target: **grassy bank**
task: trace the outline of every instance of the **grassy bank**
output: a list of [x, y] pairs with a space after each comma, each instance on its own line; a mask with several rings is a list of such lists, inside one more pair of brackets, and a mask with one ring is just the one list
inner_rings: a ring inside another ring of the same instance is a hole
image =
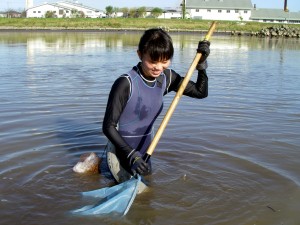
[[[172, 31], [190, 31], [207, 30], [211, 23], [211, 21], [201, 20], [192, 20], [170, 19], [158, 19], [126, 18], [104, 18], [98, 19], [76, 18], [71, 19], [69, 18], [62, 19], [54, 18], [0, 18], [0, 29], [71, 29], [90, 29], [94, 30], [109, 29], [145, 29], [153, 27], [162, 27]], [[217, 27], [217, 31], [222, 32], [238, 31], [245, 32], [256, 32], [267, 27], [273, 26], [274, 24], [250, 22], [219, 21]], [[300, 25], [288, 25], [291, 27], [300, 28]]]

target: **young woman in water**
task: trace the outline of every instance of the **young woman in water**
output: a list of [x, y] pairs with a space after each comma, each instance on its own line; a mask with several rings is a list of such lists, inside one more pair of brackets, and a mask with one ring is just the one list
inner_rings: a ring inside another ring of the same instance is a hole
[[[128, 172], [133, 175], [137, 173], [141, 175], [148, 175], [151, 171], [151, 160], [147, 164], [142, 158], [150, 144], [154, 133], [153, 124], [163, 108], [163, 96], [172, 91], [176, 92], [179, 88], [183, 78], [173, 70], [169, 68], [174, 51], [171, 37], [163, 29], [148, 29], [142, 36], [139, 43], [137, 52], [140, 62], [127, 73], [122, 75], [117, 79], [112, 86], [109, 96], [103, 123], [103, 132], [115, 148], [115, 154], [118, 159], [121, 166]], [[202, 54], [201, 59], [197, 66], [198, 74], [196, 83], [190, 80], [183, 94], [190, 97], [199, 99], [207, 97], [208, 93], [208, 78], [206, 73], [207, 63], [206, 59], [210, 52], [208, 40], [199, 42], [197, 51]]]

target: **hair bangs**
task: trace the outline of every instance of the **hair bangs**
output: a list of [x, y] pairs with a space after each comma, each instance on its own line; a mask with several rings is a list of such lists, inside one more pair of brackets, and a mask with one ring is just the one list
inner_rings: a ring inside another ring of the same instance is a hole
[[147, 52], [149, 55], [151, 59], [151, 60], [156, 61], [162, 61], [172, 59], [173, 55], [173, 47], [172, 45], [170, 49], [170, 46], [166, 45], [159, 46], [157, 45], [150, 45]]

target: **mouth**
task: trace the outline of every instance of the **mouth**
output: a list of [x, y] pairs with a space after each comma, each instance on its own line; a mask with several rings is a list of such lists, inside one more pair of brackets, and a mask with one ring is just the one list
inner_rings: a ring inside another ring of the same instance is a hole
[[152, 71], [152, 75], [153, 75], [157, 76], [161, 74], [162, 71], [158, 71], [154, 70], [156, 71]]

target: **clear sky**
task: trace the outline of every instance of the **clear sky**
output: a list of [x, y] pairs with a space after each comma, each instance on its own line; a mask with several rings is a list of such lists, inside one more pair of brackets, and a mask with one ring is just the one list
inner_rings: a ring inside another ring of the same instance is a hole
[[[164, 8], [169, 7], [178, 7], [183, 0], [78, 0], [78, 2], [88, 6], [94, 7], [99, 9], [104, 10], [106, 6], [121, 7], [139, 7], [143, 6]], [[21, 10], [25, 9], [25, 4], [26, 0], [0, 0], [0, 12], [8, 9]], [[276, 8], [283, 9], [284, 4], [284, 0], [252, 0], [252, 4], [256, 4], [257, 8]], [[288, 0], [288, 7], [291, 12], [300, 12], [300, 0]], [[61, 1], [59, 0], [33, 0], [33, 5], [38, 5], [47, 2], [51, 3]]]

